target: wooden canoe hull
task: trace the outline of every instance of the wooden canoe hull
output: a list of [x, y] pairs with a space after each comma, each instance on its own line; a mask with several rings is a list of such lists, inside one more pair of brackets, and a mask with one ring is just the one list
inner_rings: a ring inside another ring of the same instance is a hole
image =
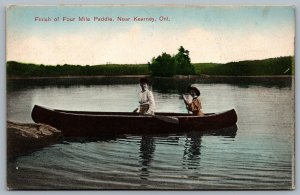
[[67, 137], [89, 137], [113, 135], [126, 134], [151, 134], [176, 133], [190, 131], [205, 131], [226, 128], [235, 125], [237, 121], [237, 116], [234, 109], [224, 112], [216, 114], [207, 114], [203, 117], [191, 116], [193, 115], [178, 113], [156, 113], [157, 116], [166, 116], [178, 118], [178, 124], [171, 123], [152, 116], [126, 112], [94, 112], [68, 111], [51, 109], [35, 105], [32, 111], [32, 118], [34, 122], [48, 124], [62, 131], [62, 134]]

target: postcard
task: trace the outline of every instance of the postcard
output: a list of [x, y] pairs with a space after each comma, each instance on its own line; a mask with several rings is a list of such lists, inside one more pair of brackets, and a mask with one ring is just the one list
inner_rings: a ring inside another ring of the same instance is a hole
[[294, 81], [295, 59], [295, 8], [290, 6], [254, 6], [136, 5], [55, 5], [51, 6], [11, 5], [6, 8], [7, 132], [7, 190], [137, 190], [295, 190], [295, 96]]

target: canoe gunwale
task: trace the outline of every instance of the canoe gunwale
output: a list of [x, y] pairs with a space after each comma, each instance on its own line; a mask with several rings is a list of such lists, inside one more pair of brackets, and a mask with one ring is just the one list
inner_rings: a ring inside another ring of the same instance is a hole
[[[53, 111], [54, 112], [62, 113], [70, 115], [83, 116], [101, 116], [106, 117], [104, 116], [115, 117], [113, 116], [120, 117], [153, 117], [153, 115], [142, 114], [130, 112], [107, 112], [87, 111], [75, 111], [67, 110], [51, 109], [44, 107], [42, 107], [42, 108]], [[181, 113], [175, 113], [159, 112], [155, 113], [155, 115], [160, 116], [164, 116], [182, 118], [202, 118], [211, 117], [223, 114], [229, 112], [234, 111], [234, 109], [230, 109], [222, 112], [214, 113], [205, 113], [204, 116], [195, 116], [191, 114]]]
[[129, 118], [127, 117], [134, 118], [141, 118], [143, 117], [150, 118], [154, 116], [150, 115], [114, 115], [102, 114], [104, 115], [100, 114], [82, 114], [78, 113], [66, 112], [54, 110], [54, 112], [59, 113], [60, 113], [72, 116], [78, 116], [95, 117], [111, 117], [115, 118], [113, 117], [122, 118]]
[[157, 116], [162, 116], [180, 118], [204, 118], [216, 116], [232, 111], [230, 110], [219, 113], [208, 113], [203, 116], [185, 115], [181, 115], [181, 113], [171, 113], [173, 114], [165, 113], [156, 113], [156, 115], [138, 114], [127, 114], [125, 111], [124, 114], [120, 114], [119, 112], [114, 112], [116, 113], [111, 112], [111, 114], [101, 114], [101, 112], [98, 112], [94, 114], [92, 113], [76, 113], [71, 111], [53, 110], [54, 112], [59, 113], [76, 116], [86, 116], [97, 117], [95, 116], [102, 117], [124, 117], [141, 118], [146, 117], [144, 118], [149, 118]]

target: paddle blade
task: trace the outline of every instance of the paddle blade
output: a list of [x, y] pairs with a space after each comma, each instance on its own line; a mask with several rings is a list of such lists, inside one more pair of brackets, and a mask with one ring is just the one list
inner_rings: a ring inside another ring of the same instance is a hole
[[175, 124], [179, 124], [179, 122], [178, 118], [175, 117], [165, 116], [154, 115], [154, 117], [165, 122]]

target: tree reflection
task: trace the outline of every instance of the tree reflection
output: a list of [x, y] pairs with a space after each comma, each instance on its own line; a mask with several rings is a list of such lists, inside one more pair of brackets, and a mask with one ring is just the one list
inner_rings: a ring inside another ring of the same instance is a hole
[[[283, 88], [292, 86], [293, 77], [245, 77], [247, 78], [239, 77], [212, 77], [204, 78], [196, 77], [181, 79], [177, 78], [173, 78], [165, 77], [167, 78], [154, 77], [156, 78], [151, 78], [153, 90], [160, 93], [182, 94], [182, 93], [186, 92], [186, 88], [192, 83], [203, 84], [227, 84], [236, 86], [246, 88], [252, 85], [258, 86]], [[87, 87], [97, 85], [108, 85], [106, 86], [123, 84], [124, 85], [137, 84], [139, 79], [138, 77], [95, 77], [71, 78], [52, 78], [22, 79], [15, 79], [17, 80], [9, 79], [7, 81], [7, 91], [14, 91], [53, 86], [60, 88], [65, 88], [82, 85]]]

